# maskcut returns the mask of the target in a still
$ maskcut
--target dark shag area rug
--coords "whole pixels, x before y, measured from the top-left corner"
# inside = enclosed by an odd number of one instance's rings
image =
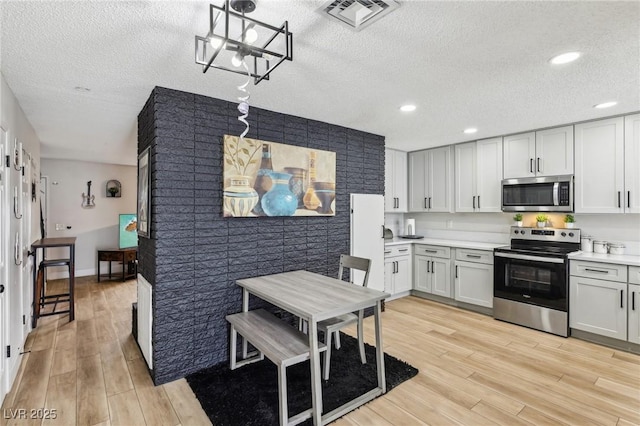
[[[266,358],[265,360],[243,366],[231,372],[228,363],[219,364],[187,376],[187,380],[212,423],[217,426],[272,425],[279,425],[278,407],[277,367]],[[365,344],[367,363],[361,365],[356,338],[341,333],[341,350],[333,348],[331,357],[330,380],[323,382],[323,412],[327,413],[377,386],[377,378],[375,356],[375,347]],[[311,407],[310,367],[308,361],[287,368],[288,406],[290,417]],[[385,353],[385,366],[387,391],[416,375],[419,371],[412,366]],[[312,425],[310,418],[303,425]]]

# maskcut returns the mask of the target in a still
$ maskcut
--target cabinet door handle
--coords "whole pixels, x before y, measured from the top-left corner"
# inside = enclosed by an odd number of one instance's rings
[[[635,310],[635,292],[632,292],[632,310]]]
[[[385,229],[384,225],[381,225],[382,229],[382,237],[384,240],[384,233]]]
[[[540,159],[538,156],[537,161],[537,172],[541,172],[540,167]]]
[[[480,205],[480,197],[478,194],[477,198],[478,204],[478,208],[479,210],[481,206]]]
[[[621,208],[621,191],[618,191],[618,208]]]
[[[425,209],[429,208],[427,206],[427,197],[425,197],[424,200],[424,207]]]
[[[481,258],[481,255],[473,255],[467,254],[466,257],[470,258],[474,258],[479,259]]]
[[[437,253],[437,251],[435,250],[424,249],[425,252],[430,253]]]
[[[431,206],[431,197],[429,197],[428,200],[428,207],[429,209],[433,208]]]
[[[533,173],[534,172],[533,167],[533,158],[531,158],[530,161],[530,173]]]
[[[457,280],[458,276],[458,265],[456,265],[455,268],[455,277]]]
[[[390,252],[392,251],[386,251],[383,253],[388,254],[392,253]]]
[[[621,289],[620,292],[620,308],[623,308],[624,290]]]
[[[400,249],[397,251],[401,252],[405,252],[408,251],[407,247],[406,249]]]
[[[427,271],[428,273],[431,272],[430,269],[430,261],[427,261]]]
[[[600,273],[604,273],[607,274],[610,272],[606,270],[602,270],[587,268],[585,268],[585,271]]]
[[[628,208],[632,207],[630,205],[630,191],[627,191],[627,206]]]
[[[473,209],[477,208],[476,207],[476,196],[473,196]]]
[[[431,261],[431,273],[433,274],[435,272],[434,261]]]

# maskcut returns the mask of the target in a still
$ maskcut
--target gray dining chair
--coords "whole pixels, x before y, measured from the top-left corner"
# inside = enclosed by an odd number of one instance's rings
[[[364,310],[360,310],[357,315],[353,313],[349,313],[325,320],[318,323],[318,329],[324,332],[326,348],[323,373],[323,379],[328,381],[330,368],[331,352],[331,337],[335,335],[334,340],[336,349],[340,349],[340,342],[339,331],[344,328],[352,324],[357,323],[357,334],[361,361],[364,365],[366,361],[364,348],[363,327]],[[371,261],[368,259],[341,254],[340,261],[338,279],[342,280],[344,270],[346,269],[363,271],[365,274],[363,280],[362,286],[367,288]],[[351,285],[346,282],[345,285]],[[351,277],[353,280],[353,273]]]

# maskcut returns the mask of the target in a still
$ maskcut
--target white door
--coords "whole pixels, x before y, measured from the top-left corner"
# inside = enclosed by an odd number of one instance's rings
[[[451,212],[451,188],[453,183],[451,181],[451,148],[448,146],[441,148],[430,150],[429,160],[429,187],[428,192],[429,196],[428,205],[430,212]]]
[[[493,308],[493,265],[455,261],[455,300],[476,305]]]
[[[476,172],[476,141],[470,143],[460,144],[455,146],[455,212],[472,212],[475,210],[476,184],[475,180]]]
[[[640,285],[636,285],[629,283],[628,286],[628,301],[627,305],[628,315],[628,341],[633,343],[640,344]]]
[[[395,266],[395,258],[388,258],[390,259],[385,259],[384,264],[384,277],[383,288],[382,290],[390,294],[394,294],[394,289],[393,282],[394,284]]]
[[[623,213],[624,171],[624,121],[622,116],[616,118],[608,119],[579,124],[575,126],[575,213]]]
[[[428,164],[426,160],[428,156],[428,152],[424,151],[410,153],[408,156],[409,166],[409,211],[414,212],[427,211],[427,188],[425,187]]]
[[[393,176],[393,181],[395,197],[398,199],[396,212],[406,212],[408,206],[407,193],[408,195],[407,186],[407,152],[395,151],[393,157],[394,157]]]
[[[5,297],[8,278],[6,265],[8,261],[9,239],[6,233],[7,223],[9,219],[7,210],[7,202],[6,198],[8,185],[7,176],[5,164],[0,164],[0,348],[5,348],[6,344],[6,326],[7,307]],[[4,356],[0,356],[0,401],[3,400],[8,390],[8,380],[6,376],[6,360]],[[6,135],[5,130],[0,128],[0,158],[4,159],[7,152]]]
[[[535,132],[521,134],[504,137],[503,147],[504,179],[524,177],[535,177]]]
[[[625,293],[627,289],[627,284],[583,277],[570,276],[570,327],[600,335],[623,340],[627,340],[627,310]]]
[[[414,289],[421,291],[430,293],[432,292],[431,287],[431,271],[430,273],[431,258],[424,256],[414,256],[414,281],[413,285]]]
[[[12,383],[17,373],[20,363],[20,354],[22,350],[24,339],[24,331],[22,323],[23,308],[22,263],[22,235],[21,172],[21,158],[22,146],[8,131],[10,147],[10,167],[6,168],[8,175],[10,206],[8,206],[9,226],[7,238],[10,242],[10,252],[7,267],[8,278],[5,292],[6,304],[8,312],[6,317],[7,325],[7,339],[3,353],[5,357],[8,351],[6,372],[8,383]]]
[[[412,285],[410,265],[410,256],[403,256],[395,258],[396,264],[396,273],[394,279],[394,292],[397,293],[403,292],[411,290]]]
[[[536,132],[536,155],[535,168],[537,176],[545,176],[568,175],[574,174],[574,137],[573,126],[563,126],[565,127],[544,130]]]
[[[393,181],[394,165],[394,151],[385,148],[385,179],[384,206],[384,210],[388,212],[394,212],[396,203],[395,198]]]
[[[635,114],[624,118],[625,122],[624,152],[625,158],[625,195],[624,200],[627,213],[640,213],[640,114]]]
[[[478,141],[476,144],[476,159],[477,173],[476,182],[478,199],[477,202],[477,211],[484,212],[501,212],[501,188],[503,159],[502,139],[501,137]]]
[[[23,336],[27,335],[31,328],[31,322],[26,319],[31,316],[32,308],[33,278],[33,272],[32,268],[33,262],[33,257],[28,255],[31,243],[31,222],[32,206],[31,195],[32,163],[31,155],[23,149],[22,154],[22,165],[23,169],[21,181],[21,212],[22,216],[21,223],[21,256],[22,262],[21,266],[22,312],[24,316],[22,321],[23,329]]]
[[[375,194],[351,194],[351,255],[371,260],[370,272],[368,280],[368,287],[378,290],[384,290],[384,205],[385,200],[383,196]],[[362,282],[363,273],[357,272],[354,276],[355,282]]]
[[[432,279],[432,293],[439,296],[451,298],[451,276],[450,267],[451,261],[448,259],[433,258],[431,263]]]

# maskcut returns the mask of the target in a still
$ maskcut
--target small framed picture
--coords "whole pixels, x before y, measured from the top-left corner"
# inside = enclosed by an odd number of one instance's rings
[[[137,212],[137,226],[138,236],[149,238],[150,234],[151,199],[150,177],[149,148],[147,148],[138,156],[138,189]]]

